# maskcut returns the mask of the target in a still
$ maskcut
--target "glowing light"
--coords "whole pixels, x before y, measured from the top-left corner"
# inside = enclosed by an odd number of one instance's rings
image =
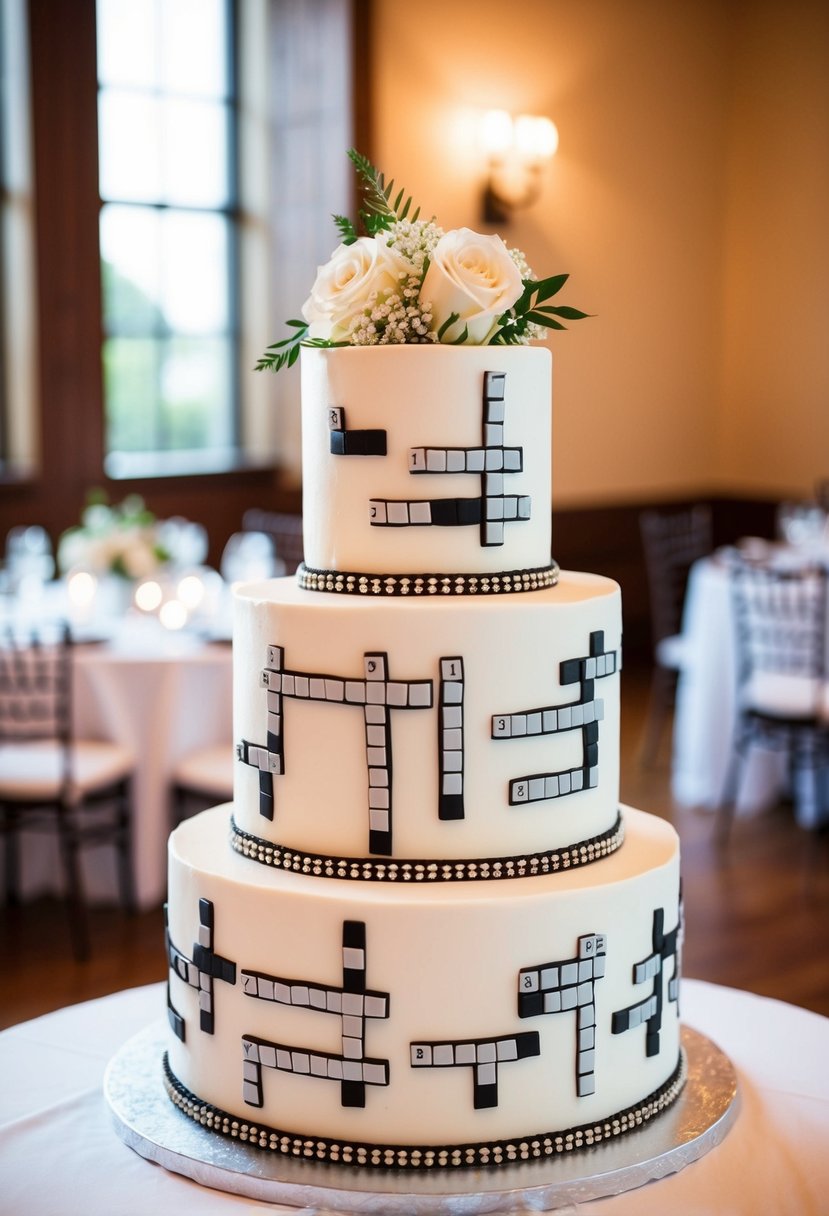
[[[177,598],[185,605],[187,609],[192,611],[201,604],[205,596],[205,587],[201,578],[194,574],[185,576],[179,581],[177,588]]]
[[[97,580],[90,572],[79,570],[70,575],[67,582],[67,594],[72,605],[79,608],[85,608],[90,606],[95,596],[97,589]]]
[[[482,151],[491,158],[501,157],[513,147],[513,119],[506,110],[489,110],[482,114],[479,122],[478,139]]]
[[[135,591],[134,599],[137,607],[144,612],[154,612],[161,604],[163,597],[163,590],[157,581],[150,579],[139,584]]]
[[[164,603],[159,610],[159,620],[164,627],[170,630],[180,630],[186,625],[188,615],[186,606],[178,600],[172,599]]]
[[[539,116],[521,115],[516,118],[514,126],[514,143],[516,152],[524,158],[535,161],[549,160],[556,152],[559,140],[557,128],[549,118]]]

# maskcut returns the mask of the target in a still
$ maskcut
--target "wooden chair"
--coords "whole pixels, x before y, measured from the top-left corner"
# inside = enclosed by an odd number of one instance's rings
[[[228,742],[199,749],[184,756],[175,767],[172,777],[172,800],[171,815],[173,828],[194,811],[232,800],[233,795],[234,749],[232,742]]]
[[[681,635],[682,614],[690,565],[712,551],[711,513],[709,507],[698,505],[685,510],[667,512],[649,511],[641,513],[640,523],[649,593],[654,660],[645,730],[640,755],[642,763],[649,764],[655,760],[666,719],[674,704],[677,676],[683,664],[685,639]]]
[[[827,575],[822,568],[808,568],[798,571],[784,571],[733,558],[730,575],[737,643],[738,711],[734,756],[718,819],[718,834],[722,841],[728,836],[738,794],[742,764],[752,745],[787,751],[793,793],[798,803],[799,820],[804,823],[819,811],[818,767],[829,759],[829,698],[826,681],[826,627]]]
[[[259,531],[271,536],[275,544],[277,556],[284,562],[286,575],[293,574],[303,559],[302,515],[274,512],[253,508],[244,513],[242,521],[243,531]]]
[[[121,900],[128,910],[135,908],[131,846],[130,782],[134,758],[127,748],[112,742],[78,740],[73,737],[71,719],[72,644],[66,625],[43,625],[0,633],[0,835],[4,839],[6,900],[10,905],[19,902],[18,835],[21,830],[56,830],[69,908],[69,927],[74,955],[79,961],[88,957],[90,950],[88,921],[78,853],[84,846],[112,843],[117,851]]]

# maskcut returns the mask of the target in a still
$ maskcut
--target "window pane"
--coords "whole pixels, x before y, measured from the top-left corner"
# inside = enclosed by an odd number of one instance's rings
[[[163,202],[187,206],[221,207],[229,203],[228,142],[227,136],[228,112],[223,104],[178,100],[169,100],[164,103],[162,124],[163,138]]]
[[[99,94],[99,130],[100,192],[102,198],[152,202],[161,200],[163,187],[161,146],[161,103],[154,97],[108,89]]]
[[[212,448],[225,448],[234,441],[227,403],[232,397],[230,344],[226,339],[198,339],[176,338],[165,344],[161,372],[161,424],[165,449]]]
[[[163,272],[162,305],[166,322],[170,329],[188,334],[214,333],[227,328],[229,323],[228,251],[229,221],[222,215],[170,211],[163,214],[162,260]]]
[[[228,19],[226,0],[164,0],[161,10],[163,51],[162,56],[161,87],[171,92],[204,97],[223,98],[229,95],[229,57],[225,32]]]
[[[159,7],[156,0],[97,0],[98,77],[101,82],[108,85],[154,88],[158,84],[159,70],[158,60],[159,40]]]
[[[102,207],[100,227],[104,321],[105,331],[110,334],[136,334],[159,333],[163,331],[163,315],[161,307],[161,215],[153,209],[115,205]]]
[[[105,341],[103,348],[103,363],[106,404],[107,446],[108,451],[150,451],[158,448],[159,432],[155,405],[158,395],[159,342],[151,339],[113,338]]]

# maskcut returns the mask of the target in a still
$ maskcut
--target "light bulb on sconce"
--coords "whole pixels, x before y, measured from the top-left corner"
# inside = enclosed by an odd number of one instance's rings
[[[506,223],[513,210],[531,205],[540,197],[542,170],[558,148],[558,130],[549,118],[522,114],[514,118],[504,110],[490,110],[480,116],[478,128],[478,144],[488,163],[488,175],[483,197],[483,217],[486,223]]]

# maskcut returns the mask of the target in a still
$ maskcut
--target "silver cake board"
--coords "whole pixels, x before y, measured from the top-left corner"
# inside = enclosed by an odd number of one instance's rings
[[[627,1191],[679,1171],[721,1143],[736,1118],[739,1104],[736,1073],[730,1060],[710,1039],[695,1030],[683,1025],[682,1042],[687,1064],[687,1082],[673,1104],[646,1125],[613,1141],[575,1153],[488,1170],[476,1168],[429,1172],[372,1170],[292,1159],[208,1131],[180,1112],[167,1097],[162,1080],[162,1060],[166,1039],[166,1024],[162,1019],[129,1040],[109,1062],[104,1081],[104,1092],[119,1137],[142,1157],[210,1188],[262,1201],[297,1207],[323,1207],[331,1214],[372,1213],[406,1216],[506,1213],[522,1210],[548,1211]]]

